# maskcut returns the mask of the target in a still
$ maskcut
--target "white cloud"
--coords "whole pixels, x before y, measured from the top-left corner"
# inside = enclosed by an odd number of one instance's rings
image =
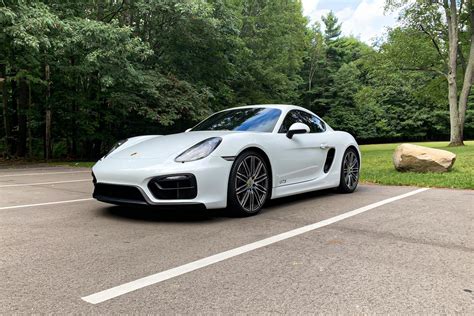
[[[319,0],[302,0],[304,15],[313,18],[314,14],[317,9],[319,2]]]
[[[342,24],[342,31],[344,35],[352,35],[357,37],[367,43],[371,43],[378,37],[382,36],[385,32],[387,27],[395,26],[397,20],[398,12],[393,12],[385,15],[384,8],[385,0],[359,0],[358,3],[353,2],[338,10],[333,10],[339,20]],[[304,10],[304,14],[309,17],[313,21],[321,21],[321,16],[329,13],[330,3],[325,3],[324,9],[318,9],[318,5],[322,3],[319,1],[303,0]]]

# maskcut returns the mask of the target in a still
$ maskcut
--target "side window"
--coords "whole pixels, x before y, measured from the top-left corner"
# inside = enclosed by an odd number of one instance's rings
[[[300,111],[292,110],[289,112],[288,112],[279,130],[279,133],[287,133],[291,125],[298,122],[301,122],[301,119],[298,112]]]
[[[298,110],[291,110],[286,116],[279,130],[279,133],[287,133],[290,127],[294,123],[303,123],[309,126],[310,130],[310,133],[320,133],[326,130],[325,124],[317,117],[306,112]]]
[[[312,115],[309,113],[300,111],[302,119],[302,123],[303,123],[307,124],[310,128],[310,132],[313,133],[320,133],[325,131],[326,129],[325,125],[319,118],[314,115]]]

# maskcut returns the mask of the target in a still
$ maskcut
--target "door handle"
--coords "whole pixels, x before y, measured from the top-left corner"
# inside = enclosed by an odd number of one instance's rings
[[[327,149],[329,146],[325,143],[324,143],[320,145],[320,148],[323,149]]]

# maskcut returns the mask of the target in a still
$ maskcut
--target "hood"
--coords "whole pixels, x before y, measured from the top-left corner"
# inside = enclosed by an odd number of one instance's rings
[[[112,153],[106,158],[115,159],[154,159],[165,160],[169,158],[175,159],[174,158],[192,146],[208,138],[215,137],[220,137],[233,132],[229,131],[198,131],[194,132],[187,132],[162,136],[158,136],[150,138],[138,143],[122,149]]]

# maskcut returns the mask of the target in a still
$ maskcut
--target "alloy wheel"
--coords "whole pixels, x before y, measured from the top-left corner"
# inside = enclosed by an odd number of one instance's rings
[[[358,159],[356,155],[353,151],[348,151],[344,157],[343,170],[344,175],[343,173],[345,183],[348,188],[352,190],[353,189],[357,186],[359,177],[359,163]]]
[[[246,212],[253,213],[259,210],[267,198],[268,190],[268,175],[266,166],[262,159],[254,155],[250,155],[241,161],[237,169],[235,181],[235,191],[239,204]]]

